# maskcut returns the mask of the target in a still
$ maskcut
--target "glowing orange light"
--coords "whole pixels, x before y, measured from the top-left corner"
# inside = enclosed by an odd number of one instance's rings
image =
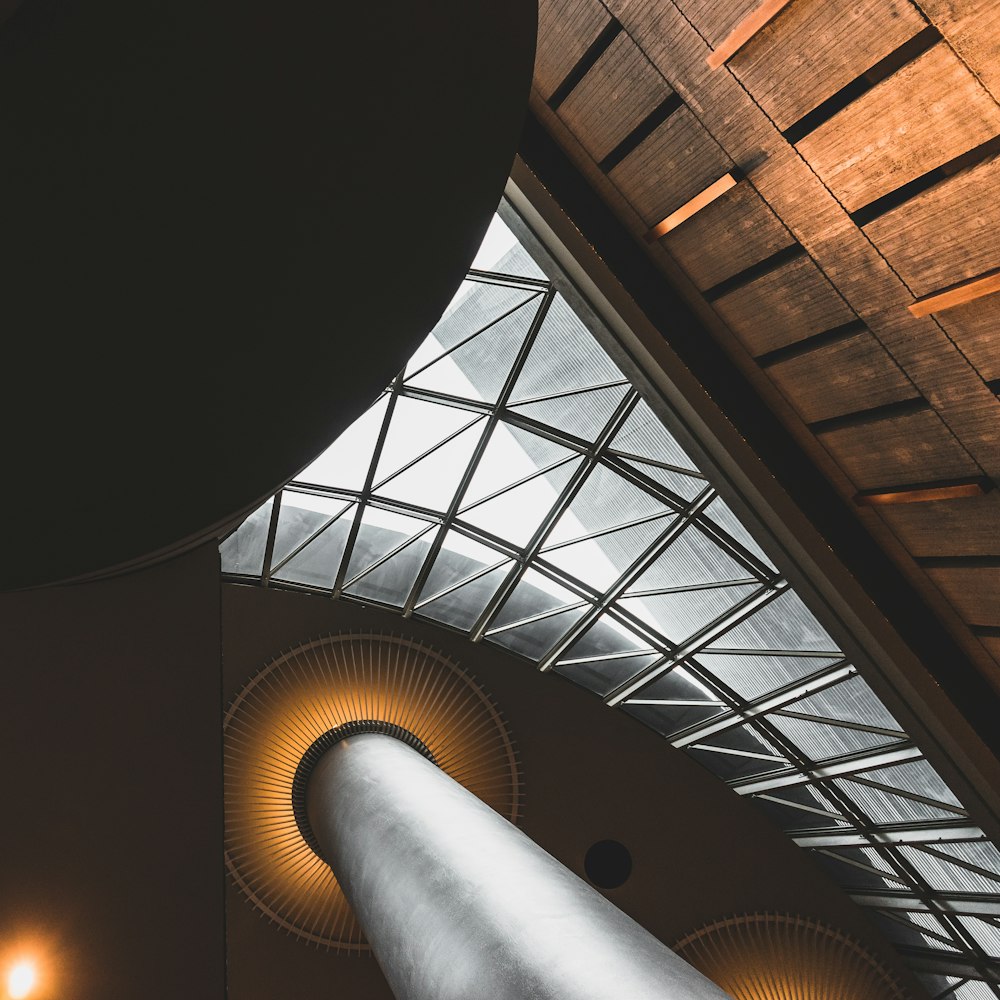
[[[13,965],[8,972],[7,981],[7,991],[12,1000],[22,1000],[30,995],[37,982],[37,972],[34,963],[26,960],[22,960]]]

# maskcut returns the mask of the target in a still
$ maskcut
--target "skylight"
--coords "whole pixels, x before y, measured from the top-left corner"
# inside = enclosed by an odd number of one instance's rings
[[[871,908],[886,932],[923,973],[932,994],[985,976],[983,959],[1000,957],[1000,856],[932,767],[689,455],[497,216],[470,273],[439,323],[374,404],[287,488],[253,514],[222,545],[223,571],[233,579],[375,603],[463,632],[576,682],[649,726],[757,804],[797,843],[814,853],[858,902]]]

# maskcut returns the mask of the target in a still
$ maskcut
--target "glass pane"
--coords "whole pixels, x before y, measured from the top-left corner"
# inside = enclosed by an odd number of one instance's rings
[[[706,479],[699,477],[686,475],[654,465],[626,459],[625,465],[686,501],[690,501],[702,493],[709,484]]]
[[[696,662],[708,673],[717,678],[742,697],[748,700],[755,699],[792,683],[801,682],[837,661],[838,657],[807,657],[727,654],[718,654],[702,651],[696,655]]]
[[[878,824],[917,823],[953,819],[957,818],[954,813],[846,779],[835,779],[834,784],[850,799],[854,801],[861,811]]]
[[[492,220],[471,268],[534,278],[544,278],[545,276],[500,217],[496,214]]]
[[[681,668],[675,668],[657,678],[624,704],[625,711],[665,736],[669,736],[703,723],[727,711],[728,707],[710,691]]]
[[[344,579],[345,584],[349,584],[355,577],[411,538],[427,528],[427,521],[368,506],[365,510]]]
[[[359,491],[363,488],[387,407],[388,395],[384,394],[375,404],[344,431],[328,449],[296,477],[296,481],[337,488]]]
[[[638,598],[622,598],[617,602],[620,607],[628,611],[675,644],[679,644],[684,640],[702,630],[706,625],[730,612],[743,598],[748,597],[759,589],[755,584],[722,588],[704,589]]]
[[[356,513],[357,505],[352,503],[341,516],[320,531],[305,547],[272,573],[272,579],[292,582],[331,591],[340,566],[349,533]]]
[[[588,660],[584,662],[558,661],[553,668],[555,672],[604,697],[612,692],[661,658],[659,654],[654,652]]]
[[[587,611],[584,606],[565,610],[544,618],[518,626],[496,634],[488,636],[489,641],[537,662]]]
[[[450,529],[446,535],[420,595],[419,601],[426,601],[439,595],[444,591],[503,560],[503,556],[495,550],[470,539],[456,531]]]
[[[527,569],[489,627],[489,632],[541,613],[578,603],[579,598],[570,591],[532,569]]]
[[[464,630],[471,628],[485,609],[487,605],[507,576],[514,562],[510,561],[422,606],[419,610],[419,614]]]
[[[270,498],[260,507],[248,516],[239,528],[222,543],[220,550],[222,573],[259,576],[263,573],[263,563],[274,498]]]
[[[685,749],[688,753],[715,774],[725,780],[733,780],[761,775],[789,767],[789,762],[758,733],[747,726],[718,733]]]
[[[702,533],[689,525],[676,537],[655,562],[627,591],[626,596],[639,592],[683,588],[698,585],[749,579],[747,570],[728,556]]]
[[[616,451],[698,472],[697,466],[666,428],[645,401],[639,401],[621,429],[612,442],[611,447]]]
[[[531,402],[512,404],[512,412],[547,425],[563,433],[591,442],[595,441],[612,418],[616,409],[628,390],[627,386],[615,386]]]
[[[908,846],[898,848],[933,889],[943,891],[981,893],[1000,893],[1000,881],[952,864],[943,859]],[[931,844],[936,851],[944,846],[951,847],[956,845],[945,845]]]
[[[750,617],[716,639],[714,644],[722,647],[771,650],[836,651],[837,646],[795,593],[786,591]]]
[[[720,497],[711,502],[706,509],[705,515],[716,523],[747,550],[775,572],[773,563],[750,534],[739,519]]]
[[[400,396],[396,402],[388,432],[383,447],[374,481],[379,483],[470,422],[472,415],[467,411],[443,405]]]
[[[396,606],[403,605],[429,551],[434,535],[434,531],[428,531],[351,585],[345,588],[344,593]]]
[[[844,829],[852,824],[835,814],[836,810],[817,790],[807,786],[792,786],[779,789],[765,795],[753,797],[754,804],[780,828],[790,833],[815,829]],[[882,884],[885,880],[877,879]]]
[[[344,514],[352,505],[351,501],[338,498],[320,496],[287,489],[282,493],[271,566],[277,567],[298,548],[334,519]]]

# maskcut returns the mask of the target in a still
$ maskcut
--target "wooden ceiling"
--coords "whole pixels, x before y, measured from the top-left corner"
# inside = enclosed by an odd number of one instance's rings
[[[541,0],[538,49],[531,101],[533,113],[651,257],[690,300],[710,330],[887,553],[900,565],[973,662],[1000,689],[1000,490],[1000,218],[1000,0],[555,0]]]

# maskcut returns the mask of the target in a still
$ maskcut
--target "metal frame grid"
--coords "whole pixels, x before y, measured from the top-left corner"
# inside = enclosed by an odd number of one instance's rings
[[[826,631],[812,615],[692,461],[519,245],[500,262],[508,273],[473,270],[439,326],[368,412],[320,459],[252,516],[222,545],[224,573],[232,579],[375,603],[461,632],[567,676],[653,728],[765,810],[799,845],[813,853],[856,901],[870,909],[933,995],[967,1000],[1000,995],[1000,855]]]

